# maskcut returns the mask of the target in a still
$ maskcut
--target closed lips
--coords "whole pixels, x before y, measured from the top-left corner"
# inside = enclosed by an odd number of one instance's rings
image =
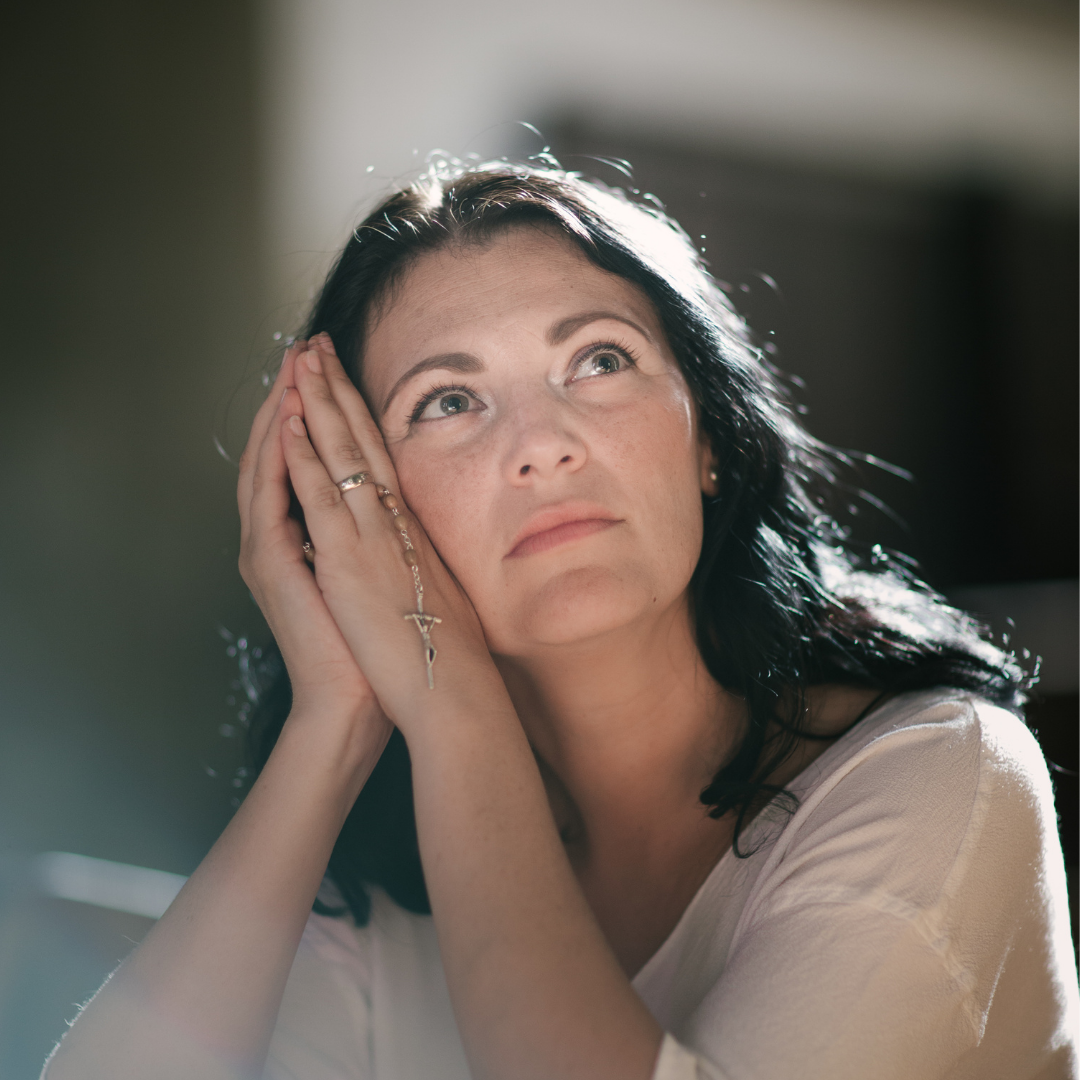
[[[558,507],[543,511],[531,518],[519,533],[507,557],[518,557],[535,554],[606,529],[619,523],[621,519],[614,518],[609,512],[600,507],[590,506]]]

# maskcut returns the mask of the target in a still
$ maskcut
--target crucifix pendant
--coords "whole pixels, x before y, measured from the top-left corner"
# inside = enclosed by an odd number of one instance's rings
[[[425,613],[423,600],[424,592],[420,577],[418,555],[408,532],[408,523],[400,509],[396,497],[385,487],[377,484],[376,489],[382,504],[391,514],[404,546],[405,561],[411,570],[417,603],[416,611],[402,616],[407,620],[413,621],[422,638],[426,668],[428,688],[434,691],[433,665],[437,655],[430,636],[431,627],[443,621],[438,617]],[[371,479],[369,473],[360,473],[355,477],[350,477],[338,484],[344,491],[361,485]]]
[[[421,635],[424,647],[428,685],[429,689],[434,689],[433,670],[433,664],[437,655],[437,651],[432,644],[430,636],[430,629],[435,624],[441,623],[441,618],[420,611],[407,614],[403,618],[413,621]]]

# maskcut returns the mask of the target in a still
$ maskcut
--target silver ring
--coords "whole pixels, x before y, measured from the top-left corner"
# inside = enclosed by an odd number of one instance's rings
[[[366,483],[370,483],[374,481],[369,472],[361,471],[340,481],[336,485],[343,493],[361,486]]]

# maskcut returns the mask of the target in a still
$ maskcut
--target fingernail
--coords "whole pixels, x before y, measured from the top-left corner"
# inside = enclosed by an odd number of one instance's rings
[[[303,422],[299,416],[294,414],[289,419],[288,423],[292,433],[298,436],[305,436],[305,427]]]
[[[305,354],[306,358],[306,363],[309,370],[316,374],[320,374],[322,371],[321,360],[316,351],[310,351]]]
[[[324,349],[328,352],[336,355],[334,348],[333,342],[328,332],[321,331],[311,339],[312,345],[317,348]]]

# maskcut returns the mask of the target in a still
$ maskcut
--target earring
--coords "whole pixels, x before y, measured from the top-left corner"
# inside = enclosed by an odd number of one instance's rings
[[[718,482],[718,474],[716,470],[710,470],[708,475],[711,482],[716,483]]]

